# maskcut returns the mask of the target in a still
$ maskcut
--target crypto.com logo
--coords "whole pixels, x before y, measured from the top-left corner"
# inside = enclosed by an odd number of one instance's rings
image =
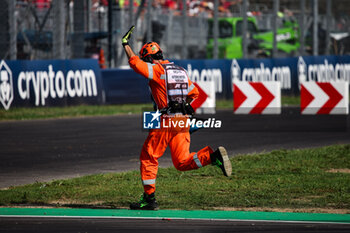
[[[233,59],[231,65],[231,78],[233,83],[233,80],[249,81],[253,82],[270,81],[280,81],[282,89],[291,89],[291,70],[289,66],[266,66],[262,61],[258,67],[240,67],[236,59]]]
[[[4,60],[2,60],[0,64],[0,101],[6,110],[8,110],[9,109],[14,97],[13,90],[12,72],[11,71],[7,64],[6,64]]]

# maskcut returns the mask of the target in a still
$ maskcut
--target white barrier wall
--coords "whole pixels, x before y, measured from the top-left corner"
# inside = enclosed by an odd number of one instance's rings
[[[196,84],[204,91],[207,96],[206,100],[202,103],[200,107],[196,109],[196,114],[215,114],[216,101],[216,97],[215,84],[214,80],[210,80],[212,81],[197,81]]]
[[[248,82],[244,81],[234,80],[233,83],[233,94],[234,114],[281,114],[281,89],[280,82]]]
[[[310,81],[308,82],[301,82],[301,88],[300,92],[301,100],[301,114],[349,114],[349,86],[348,82],[318,82]]]

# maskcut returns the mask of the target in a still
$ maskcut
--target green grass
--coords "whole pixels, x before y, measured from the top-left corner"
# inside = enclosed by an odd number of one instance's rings
[[[150,103],[148,104],[135,104],[113,105],[101,105],[95,106],[87,105],[64,107],[47,107],[25,108],[16,108],[14,107],[7,111],[3,109],[0,109],[0,120],[22,120],[37,119],[60,118],[74,117],[91,116],[95,116],[112,115],[121,114],[140,113],[146,108],[152,109],[152,104]],[[233,109],[233,104],[232,100],[218,100],[216,103],[217,109]],[[299,97],[282,97],[282,105],[299,105]]]
[[[217,100],[216,103],[216,109],[228,109],[233,110],[233,100]]]
[[[282,106],[299,106],[300,104],[300,97],[298,96],[282,96],[281,98],[281,102]],[[216,105],[217,109],[233,109],[233,100],[218,100],[217,102],[216,100]]]
[[[300,96],[282,96],[281,98],[282,106],[300,106]]]
[[[208,166],[197,170],[185,172],[180,172],[172,168],[159,169],[157,181],[157,199],[162,209],[212,209],[216,207],[233,207],[240,208],[251,207],[274,208],[310,208],[348,209],[350,214],[350,174],[345,172],[329,172],[330,169],[350,169],[350,145],[339,145],[321,148],[296,150],[280,150],[267,153],[232,157],[233,176],[229,178],[223,176],[218,167]],[[18,187],[11,187],[6,190],[0,190],[0,205],[33,204],[51,204],[86,205],[120,207],[127,207],[129,203],[136,200],[143,191],[138,170],[132,172],[100,174],[65,180],[59,180],[46,183],[39,183]]]
[[[118,114],[122,114],[141,113],[144,108],[152,108],[152,104],[126,104],[124,105],[101,105],[97,106],[91,105],[86,105],[63,107],[48,107],[26,108],[12,108],[7,111],[3,109],[0,110],[0,120],[20,120],[37,119],[58,118],[71,117],[94,116],[113,115]]]

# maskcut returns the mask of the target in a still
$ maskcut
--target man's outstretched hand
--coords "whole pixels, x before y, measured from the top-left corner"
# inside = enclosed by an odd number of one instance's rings
[[[135,27],[134,24],[129,30],[122,38],[122,45],[124,46],[130,44],[128,43],[131,37],[131,35]]]

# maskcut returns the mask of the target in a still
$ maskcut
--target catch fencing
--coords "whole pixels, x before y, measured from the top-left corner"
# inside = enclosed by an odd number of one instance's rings
[[[132,24],[137,26],[131,42],[137,52],[145,42],[151,40],[159,42],[164,52],[165,57],[171,59],[205,59],[208,55],[207,47],[209,26],[208,21],[213,15],[214,8],[209,3],[214,3],[218,0],[200,2],[209,2],[207,6],[195,14],[190,13],[195,9],[189,5],[187,10],[178,6],[176,10],[157,5],[157,1],[145,0],[140,1],[82,0],[2,0],[0,4],[0,59],[23,59],[27,60],[91,58],[98,59],[101,67],[113,68],[127,65],[127,60],[120,42],[123,35]],[[349,39],[342,41],[342,36],[349,37],[350,27],[350,16],[344,12],[337,2],[347,2],[342,0],[315,0],[311,1],[301,0],[297,1],[285,0],[280,0],[279,10],[284,13],[277,18],[277,26],[282,24],[286,20],[294,20],[298,22],[300,33],[300,50],[287,56],[311,55],[314,53],[313,28],[314,15],[313,2],[318,2],[320,10],[317,15],[319,44],[318,49],[318,55],[329,54],[341,55],[350,53]],[[276,16],[272,10],[276,0],[259,1],[255,0],[246,1],[232,5],[229,12],[224,14],[219,11],[218,17],[242,17],[245,13],[256,18],[259,31],[272,31],[274,26],[274,20]],[[248,3],[247,12],[243,12],[241,3]],[[131,6],[119,4],[122,2],[135,3]],[[175,1],[180,5],[187,1]],[[328,6],[329,1],[333,4]],[[275,53],[275,57],[280,55]]]

